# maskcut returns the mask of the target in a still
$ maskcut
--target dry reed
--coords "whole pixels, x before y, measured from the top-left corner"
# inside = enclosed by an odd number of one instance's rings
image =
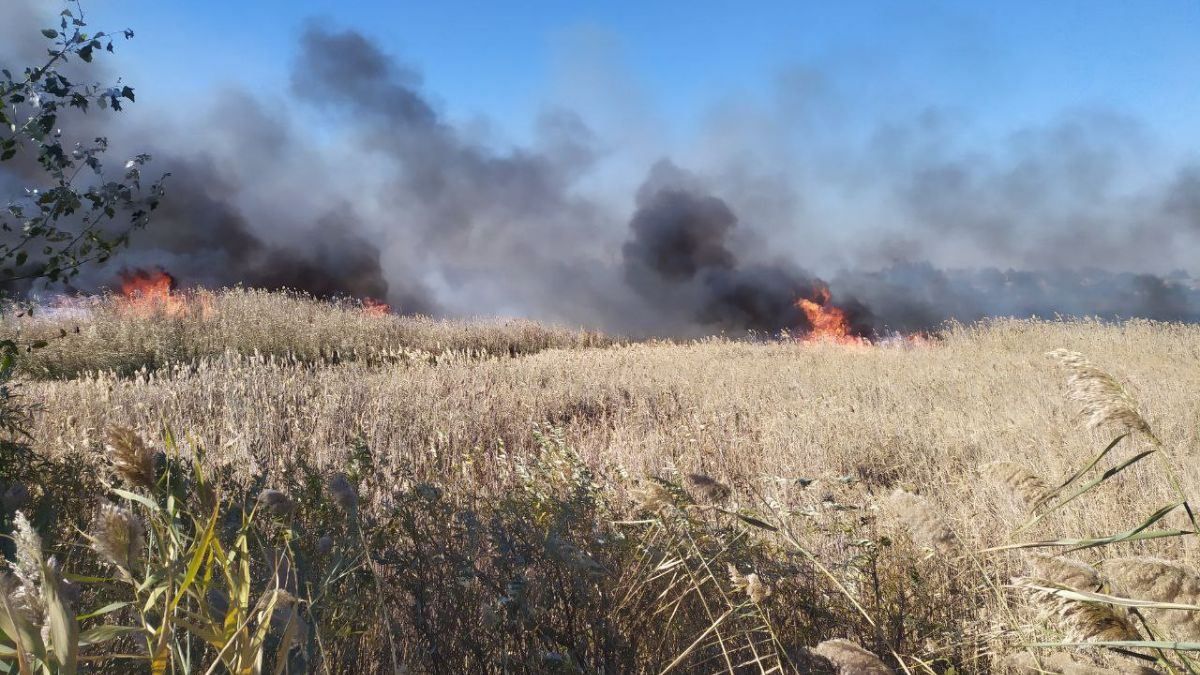
[[[1003,486],[1023,503],[1027,509],[1033,509],[1050,489],[1043,480],[1023,465],[1015,462],[1002,460],[988,463],[982,467],[983,474]]]
[[[1153,438],[1153,433],[1148,423],[1138,410],[1138,402],[1123,384],[1094,364],[1078,352],[1065,349],[1057,349],[1047,353],[1069,371],[1067,383],[1068,398],[1078,404],[1081,416],[1085,418],[1089,427],[1094,428],[1110,425],[1128,430],[1141,432]]]
[[[899,518],[900,522],[920,545],[930,548],[942,554],[953,554],[958,548],[957,538],[953,530],[929,503],[924,497],[901,490],[895,490],[887,502]]]
[[[1027,591],[1030,598],[1042,611],[1039,623],[1050,623],[1060,625],[1068,642],[1139,640],[1142,636],[1125,610],[1106,603],[1084,601],[1066,598],[1046,590],[1047,586],[1044,581],[1028,578],[1016,578],[1014,585]],[[1048,588],[1057,588],[1055,584]]]
[[[37,454],[81,465],[109,443],[112,464],[128,483],[142,486],[164,474],[148,445],[105,438],[110,426],[147,432],[170,426],[213,474],[261,495],[260,508],[282,518],[357,509],[369,523],[412,503],[430,512],[413,526],[440,527],[437,537],[394,531],[370,540],[401,561],[417,546],[443,567],[395,564],[385,582],[393,588],[406,576],[462,603],[431,605],[431,615],[468,639],[486,639],[480,606],[496,609],[498,642],[535,634],[531,605],[545,598],[548,577],[528,578],[519,566],[494,581],[498,600],[450,550],[455,537],[480,536],[454,516],[529,499],[541,530],[495,544],[556,560],[570,589],[592,588],[623,573],[597,544],[603,533],[551,531],[570,509],[554,509],[542,487],[513,491],[515,469],[539,451],[535,430],[552,424],[603,486],[614,519],[666,512],[682,520],[695,515],[674,508],[688,497],[649,479],[633,490],[624,476],[678,475],[693,500],[737,510],[761,497],[788,520],[795,541],[881,624],[926,632],[906,637],[901,654],[953,661],[962,673],[985,667],[960,655],[979,647],[980,623],[1003,612],[985,584],[952,584],[965,573],[961,552],[991,547],[1017,524],[977,482],[981,465],[1009,473],[998,481],[1026,501],[1038,488],[1013,466],[1035,467],[1042,476],[1067,476],[1096,451],[1093,439],[1064,423],[1056,375],[1035,356],[1063,344],[1104,363],[1122,363],[1122,377],[1138,387],[1164,444],[1193,455],[1200,447],[1192,423],[1200,372],[1177,365],[1200,339],[1200,327],[1138,322],[1127,323],[1002,321],[950,328],[942,338],[911,350],[715,340],[578,349],[601,344],[455,325],[421,324],[421,340],[380,341],[409,329],[401,321],[384,330],[344,308],[329,313],[307,300],[230,294],[224,323],[208,327],[163,319],[122,326],[116,319],[56,342],[24,372],[33,375],[75,375],[103,362],[113,369],[61,380],[25,379],[25,393],[40,403],[31,428]],[[775,567],[738,563],[774,588],[762,605],[794,632],[802,624],[809,645],[832,635],[891,635],[869,624],[820,573],[815,582],[795,572],[798,555]],[[1116,532],[1128,528],[1130,512],[1150,512],[1176,496],[1155,472],[1139,465],[1057,513],[1045,533]],[[1132,397],[1095,378],[1079,391],[1090,396],[1098,423],[1149,429]],[[1096,590],[1094,577],[1081,568],[1021,570],[1020,557],[989,559],[998,580],[1023,574],[1086,591]],[[944,554],[912,566],[907,545],[887,545],[875,504],[895,511],[916,542]],[[341,527],[318,530],[308,541],[322,561],[354,556]],[[1200,560],[1200,547],[1191,540],[1139,542],[1135,553],[1181,560]],[[486,346],[485,353],[367,359],[374,344],[443,353],[445,346]],[[659,578],[689,589],[668,557],[652,558],[656,543],[638,550]],[[732,518],[747,543],[772,551],[774,533]],[[1179,465],[1180,483],[1193,494],[1200,485],[1200,462]],[[566,605],[544,616],[578,616],[578,625],[610,621]],[[409,634],[402,648],[416,654],[438,635]],[[687,479],[689,471],[729,478],[732,486]],[[403,595],[400,613],[434,600]],[[903,492],[890,504],[885,496],[899,485],[925,496]],[[824,492],[836,493],[836,509],[819,503]],[[773,477],[762,496],[754,486],[761,475]],[[34,502],[48,498],[45,490],[31,481]],[[725,517],[711,508],[697,521]],[[642,500],[639,514],[628,497]]]
[[[1125,662],[1115,667],[1101,666],[1069,654],[1059,653],[1040,653],[1035,657],[1027,652],[1007,657],[1004,664],[1016,675],[1036,675],[1040,674],[1061,675],[1159,675],[1159,671],[1149,667]]]
[[[103,558],[117,567],[124,575],[139,567],[145,545],[145,530],[140,520],[127,509],[106,503],[98,510],[90,534],[93,549]]]
[[[153,485],[156,481],[155,454],[144,442],[138,434],[128,427],[115,426],[110,430],[106,447],[110,461],[117,473],[132,485],[145,488]]]
[[[894,675],[894,671],[874,654],[851,641],[844,639],[832,639],[820,643],[813,651],[818,655],[830,661],[837,669],[838,675]]]
[[[1129,557],[1104,560],[1101,567],[1104,574],[1112,583],[1114,594],[1133,599],[1195,606],[1200,608],[1200,576],[1195,567],[1179,562],[1147,557]],[[1165,632],[1167,637],[1178,640],[1200,640],[1200,611],[1149,608],[1140,610],[1145,614],[1152,627]]]

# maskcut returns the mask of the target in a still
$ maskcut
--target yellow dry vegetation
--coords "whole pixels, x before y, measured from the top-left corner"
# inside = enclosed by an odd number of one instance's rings
[[[535,425],[556,425],[589,462],[640,477],[672,466],[682,472],[702,472],[724,481],[776,484],[795,479],[853,479],[865,494],[902,488],[926,494],[973,544],[984,545],[1011,525],[1019,504],[979,478],[982,465],[1001,460],[1022,463],[1051,484],[1094,455],[1113,434],[1081,430],[1063,396],[1063,376],[1043,354],[1056,346],[1080,350],[1133,388],[1164,444],[1185,459],[1200,455],[1200,327],[1133,322],[1118,326],[1089,322],[1057,323],[1004,321],[951,329],[942,338],[915,345],[864,347],[829,344],[756,344],[715,339],[683,344],[640,344],[592,349],[553,349],[518,358],[454,353],[382,364],[351,362],[318,367],[280,357],[248,357],[232,353],[166,367],[134,377],[105,373],[27,384],[26,392],[43,406],[31,434],[49,449],[87,449],[112,425],[130,426],[153,437],[164,423],[208,450],[209,460],[269,472],[270,458],[294,453],[311,454],[323,467],[338,468],[356,442],[369,444],[383,467],[403,467],[420,479],[454,476],[488,485],[500,456],[532,448]],[[1134,472],[1112,495],[1111,509],[1088,508],[1072,515],[1080,531],[1118,531],[1135,505],[1167,501],[1169,487]],[[1190,488],[1200,486],[1200,462],[1183,462]]]
[[[184,449],[204,448],[204,463],[236,485],[283,485],[297,455],[330,476],[355,462],[356,449],[370,447],[374,488],[363,493],[363,511],[390,509],[390,491],[430,485],[477,500],[501,500],[513,486],[513,467],[538,453],[550,429],[577,453],[621,514],[635,513],[636,486],[655,476],[680,485],[687,474],[701,474],[732,488],[727,510],[766,506],[794,524],[798,541],[819,560],[852,560],[865,539],[897,552],[876,554],[874,574],[828,565],[848,593],[889,630],[920,637],[920,643],[875,639],[908,651],[880,655],[918,671],[941,658],[966,671],[983,670],[988,654],[1056,635],[1006,586],[1029,567],[1024,552],[982,552],[1017,541],[1104,535],[1129,530],[1179,494],[1200,492],[1200,326],[1130,322],[998,320],[971,326],[952,325],[933,339],[866,346],[770,341],[616,342],[591,333],[544,328],[528,323],[496,325],[361,316],[350,306],[322,307],[308,299],[236,291],[216,298],[213,319],[121,319],[112,311],[37,355],[32,374],[71,374],[71,378],[28,378],[22,392],[40,405],[29,430],[39,453],[71,456],[97,452],[111,426],[128,427],[151,439],[172,428]],[[1127,388],[1180,482],[1174,487],[1153,463],[1138,462],[1025,531],[1016,530],[1029,516],[1028,496],[995,479],[997,465],[1029,485],[1057,485],[1088,462],[1123,429],[1087,429],[1065,397],[1064,373],[1045,353],[1061,348],[1080,352]],[[1072,560],[1094,564],[1109,556],[1148,556],[1197,569],[1200,553],[1197,537],[1172,537],[1072,553]],[[924,547],[918,536],[931,526],[902,527],[911,510],[888,509],[899,490],[937,517],[938,545]],[[870,635],[869,622],[849,631],[832,626],[810,640]],[[1177,509],[1154,526],[1187,529],[1187,515]],[[1140,433],[1126,439],[1122,457],[1152,446]],[[937,630],[906,625],[908,615],[943,623]],[[761,602],[787,606],[786,593],[778,590]],[[372,358],[326,358],[335,349]]]

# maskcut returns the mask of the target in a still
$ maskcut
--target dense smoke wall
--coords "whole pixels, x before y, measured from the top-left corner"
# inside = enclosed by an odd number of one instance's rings
[[[704,190],[696,178],[665,161],[655,165],[636,196],[636,209],[629,223],[630,239],[622,246],[622,262],[625,281],[648,303],[672,315],[672,322],[680,324],[698,323],[715,330],[769,332],[791,327],[801,331],[811,328],[803,312],[796,307],[797,298],[814,298],[825,283],[783,260],[772,263],[742,261],[730,247],[730,238],[739,221],[727,203]],[[871,332],[871,316],[855,299],[842,297],[839,304],[852,310],[849,317],[859,335],[868,336]]]
[[[123,153],[152,152],[155,170],[170,172],[165,200],[153,223],[113,265],[82,275],[77,286],[90,291],[114,283],[119,267],[164,267],[186,286],[239,284],[386,300],[405,313],[526,316],[638,335],[683,335],[807,328],[795,299],[815,296],[826,283],[860,335],[929,329],[952,317],[1083,315],[1199,321],[1200,291],[1187,272],[1200,247],[1200,168],[1186,164],[1143,172],[1150,143],[1137,121],[1102,112],[1073,113],[979,147],[936,111],[878,123],[864,136],[820,125],[820,116],[787,112],[796,129],[742,111],[721,117],[695,140],[710,153],[662,151],[660,160],[635,168],[625,197],[592,189],[595,175],[611,168],[616,149],[588,126],[589,110],[548,109],[526,146],[506,147],[479,137],[445,118],[414,68],[393,59],[361,33],[311,24],[300,34],[288,92],[280,100],[232,89],[215,92],[207,106],[92,114],[62,124],[82,138],[105,134],[114,142],[109,162],[118,167]],[[0,33],[0,65],[21,68],[45,53],[37,32],[45,20],[28,0],[7,5]],[[0,187],[6,197],[38,180],[27,155],[0,166]],[[113,58],[83,73],[102,81],[120,66]],[[822,139],[787,153],[797,136]],[[821,95],[807,90],[805,106],[820,105]]]

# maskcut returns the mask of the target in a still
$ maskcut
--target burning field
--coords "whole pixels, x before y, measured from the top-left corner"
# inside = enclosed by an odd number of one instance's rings
[[[214,299],[221,294],[201,288],[183,288],[176,277],[161,267],[147,268],[126,268],[119,271],[112,290],[105,294],[51,294],[39,296],[30,310],[22,309],[19,314],[61,320],[75,319],[86,323],[93,309],[102,306],[123,316],[146,320],[157,318],[193,318],[204,320],[215,318]],[[879,341],[883,337],[871,327],[868,310],[852,301],[848,309],[835,303],[829,288],[823,281],[810,281],[804,295],[795,295],[775,323],[762,325],[775,327],[757,337],[769,339],[793,339],[805,342],[830,341],[837,343],[868,345]],[[381,318],[398,316],[398,312],[385,302],[374,297],[342,297],[331,304],[344,308],[355,307],[365,316]],[[922,338],[919,333],[904,335],[894,331],[885,341]],[[731,337],[747,336],[735,331]]]
[[[0,11],[0,62],[47,64],[0,71],[0,189],[16,195],[0,222],[0,672],[17,673],[579,673],[898,675],[1200,673],[1200,280],[1200,162],[1163,150],[1132,118],[1087,107],[1015,128],[909,100],[919,88],[877,77],[822,61],[789,70],[753,96],[739,94],[680,124],[659,121],[637,90],[572,32],[566,91],[585,80],[587,106],[550,101],[520,134],[428,92],[418,69],[393,56],[392,30],[371,33],[311,20],[284,46],[281,14],[266,32],[244,17],[217,41],[158,40],[192,47],[188,67],[230,62],[211,51],[248,26],[264,51],[293,54],[290,66],[253,64],[273,81],[163,95],[143,117],[132,88],[83,85],[72,70],[114,51],[109,33],[85,34],[81,3],[72,1],[45,29],[39,0],[6,0]],[[533,103],[480,69],[457,88],[533,110]],[[689,78],[710,50],[671,50],[675,17],[645,53],[685,55]],[[975,99],[992,72],[958,50]],[[136,147],[133,161],[98,163],[110,148]],[[875,110],[879,82],[904,91]],[[169,15],[200,3],[153,3]],[[483,46],[454,33],[440,45]],[[222,79],[187,71],[182,83]],[[33,39],[9,39],[24,21]]]
[[[822,289],[791,301],[798,329],[769,339],[628,342],[525,322],[462,322],[399,316],[373,304],[249,290],[180,291],[165,272],[126,272],[122,293],[79,302],[86,310],[11,318],[5,328],[44,335],[50,342],[23,363],[22,392],[40,401],[28,429],[55,482],[29,483],[22,498],[37,507],[85,514],[107,475],[130,486],[116,429],[128,429],[167,454],[169,471],[201,469],[234,504],[261,505],[254,529],[279,555],[294,556],[305,631],[324,631],[321,646],[294,652],[338,672],[341,662],[380,672],[397,663],[423,673],[450,659],[475,672],[517,662],[527,672],[548,672],[567,659],[622,672],[662,671],[675,662],[689,672],[741,672],[721,665],[726,657],[786,672],[832,672],[844,637],[913,672],[989,672],[1027,657],[1020,645],[1090,635],[1195,639],[1195,624],[1161,615],[1140,629],[1122,615],[1077,614],[1045,591],[1055,572],[1081,565],[1102,575],[1200,555],[1186,534],[1050,558],[995,547],[1124,531],[1200,484],[1193,420],[1200,376],[1166,355],[1194,352],[1200,329],[1186,324],[1004,321],[949,327],[928,339],[885,339],[855,330],[853,314]],[[1171,464],[1175,483],[1138,461],[1022,530],[1038,493],[1070,475],[1130,424],[1134,430],[1105,471],[1155,448]],[[1066,374],[1111,371],[1120,413],[1092,430],[1076,417]],[[1094,361],[1070,372],[1043,354],[1060,347],[1080,350]],[[1185,586],[1173,595],[1114,587],[1148,602],[1198,603]],[[1114,653],[1073,659],[1127,673],[1134,662]],[[1186,512],[1166,511],[1155,530],[1188,532]],[[355,565],[359,572],[336,581],[320,575]],[[369,629],[338,634],[341,620]]]
[[[121,270],[113,291],[104,295],[62,294],[45,296],[30,308],[23,307],[9,316],[4,329],[19,339],[48,342],[43,348],[29,352],[20,367],[40,377],[70,377],[87,372],[111,370],[124,373],[226,354],[255,354],[305,362],[364,359],[373,362],[400,353],[422,354],[434,359],[438,353],[516,356],[548,349],[629,344],[628,338],[516,319],[449,320],[397,314],[388,304],[372,299],[321,300],[304,294],[238,289],[219,291],[181,288],[172,274],[160,268]],[[773,334],[748,335],[754,342],[787,342],[885,348],[924,345],[936,335],[917,332],[882,336],[855,324],[849,311],[833,303],[827,288],[816,286],[813,300],[800,296],[790,306],[794,324]]]

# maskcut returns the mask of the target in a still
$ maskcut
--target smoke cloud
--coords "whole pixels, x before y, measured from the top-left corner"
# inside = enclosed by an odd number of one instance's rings
[[[934,328],[947,319],[1072,315],[1200,322],[1200,287],[1187,272],[1200,252],[1200,166],[1147,166],[1155,143],[1136,120],[1101,111],[1074,112],[1041,125],[975,143],[968,127],[935,109],[875,121],[865,135],[840,126],[835,75],[812,71],[781,81],[782,109],[771,112],[742,101],[717,112],[688,152],[662,147],[661,160],[622,178],[638,188],[619,196],[597,186],[622,153],[589,127],[592,110],[548,109],[525,147],[507,147],[448,119],[426,90],[418,70],[391,57],[362,33],[312,24],[302,31],[288,91],[281,99],[232,89],[212,92],[207,108],[91,114],[62,122],[82,138],[108,134],[113,164],[123,151],[154,153],[153,170],[170,172],[166,198],[153,223],[110,268],[91,270],[78,281],[86,291],[113,284],[118,267],[164,267],[185,286],[245,285],[386,300],[401,311],[453,316],[480,315],[526,316],[635,335],[693,335],[808,328],[796,299],[817,297],[827,285],[860,336]],[[0,65],[11,68],[33,63],[45,51],[37,33],[45,17],[28,0],[5,9],[7,23],[0,28]],[[37,178],[36,166],[22,157],[0,166],[0,187],[7,197]]]
[[[726,202],[704,191],[696,178],[665,161],[655,165],[637,195],[637,208],[630,222],[631,237],[622,248],[625,280],[654,307],[664,308],[672,322],[680,326],[698,323],[708,329],[774,331],[790,327],[803,331],[811,328],[805,314],[795,305],[798,298],[814,298],[824,283],[785,262],[743,264],[729,247],[729,238],[739,221]],[[850,317],[861,336],[870,334],[870,318],[859,302],[841,302],[853,309]]]

